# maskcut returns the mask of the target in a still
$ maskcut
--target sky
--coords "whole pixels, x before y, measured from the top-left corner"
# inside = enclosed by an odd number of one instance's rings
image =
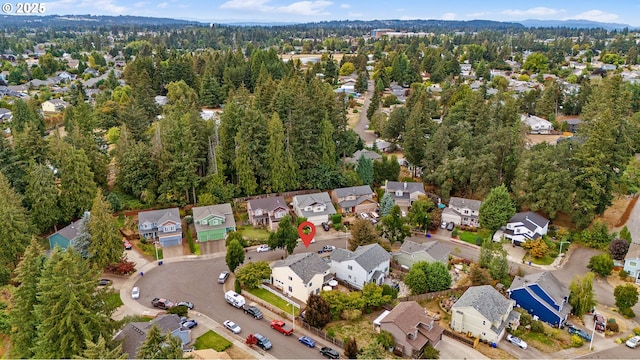
[[[46,2],[45,15],[55,14],[128,15],[177,18],[207,22],[313,22],[329,20],[441,19],[448,20],[469,20],[478,19],[504,21],[516,21],[530,19],[553,20],[580,19],[604,22],[612,22],[640,26],[640,0],[622,0],[596,1],[588,0],[552,1],[542,0],[530,1],[514,0],[510,1],[498,0],[454,0],[450,1],[416,0],[391,1],[385,0],[223,0],[206,1],[164,0],[159,1],[129,0],[59,0]]]

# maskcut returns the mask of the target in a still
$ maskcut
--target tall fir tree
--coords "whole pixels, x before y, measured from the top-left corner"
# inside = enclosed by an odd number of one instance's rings
[[[37,229],[42,233],[57,223],[60,219],[60,213],[58,205],[58,192],[59,192],[53,170],[43,164],[39,164],[31,162],[26,178],[27,184],[25,191],[25,202],[31,210],[31,216]]]
[[[88,210],[81,218],[78,226],[77,235],[73,242],[71,244],[71,248],[75,251],[79,253],[84,259],[88,259],[91,255],[90,249],[91,245],[91,234],[89,230],[90,226],[90,213]]]
[[[283,125],[277,112],[274,112],[268,126],[269,138],[266,157],[270,174],[268,178],[267,193],[273,192],[277,193],[287,191],[287,183],[296,175],[294,175],[282,170],[287,170],[286,164],[282,163],[286,161],[285,150],[286,140]]]
[[[119,344],[112,348],[111,349],[104,337],[100,336],[97,342],[94,342],[88,339],[86,343],[86,347],[81,357],[80,355],[75,359],[111,359],[124,360],[128,358],[127,354],[123,353],[122,344]]]
[[[335,142],[333,140],[333,127],[330,121],[325,117],[321,122],[320,126],[321,130],[318,146],[321,156],[320,162],[320,166],[329,169],[335,168],[336,164]]]
[[[64,145],[60,156],[60,162],[58,165],[61,175],[60,176],[60,204],[63,220],[70,221],[81,215],[90,208],[97,188],[95,183],[93,174],[90,169],[88,158],[83,150],[76,150],[70,145]]]
[[[162,335],[160,328],[154,324],[147,333],[147,337],[138,350],[138,353],[133,356],[130,353],[130,357],[135,357],[141,359],[183,359],[182,341],[178,337],[174,337],[170,332],[165,335]]]
[[[364,157],[362,154],[358,160],[356,170],[358,174],[362,180],[364,184],[368,185],[372,185],[374,176],[373,161]]]
[[[91,240],[89,249],[90,257],[90,261],[99,268],[103,268],[108,265],[116,263],[122,259],[123,253],[122,241],[118,235],[118,230],[117,219],[113,217],[110,204],[104,197],[101,189],[98,189],[91,208],[89,224],[89,231],[91,235]]]

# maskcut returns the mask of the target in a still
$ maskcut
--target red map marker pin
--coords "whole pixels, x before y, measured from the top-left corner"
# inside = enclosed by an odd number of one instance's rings
[[[307,247],[308,248],[315,235],[316,231],[314,224],[308,221],[305,221],[299,225],[298,230],[299,235],[303,242],[306,248]],[[308,234],[304,231],[305,228],[309,228],[310,230]]]

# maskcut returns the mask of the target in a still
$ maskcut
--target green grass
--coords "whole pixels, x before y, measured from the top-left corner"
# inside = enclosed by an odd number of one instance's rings
[[[195,347],[197,350],[208,349],[213,349],[218,352],[224,351],[232,345],[232,343],[219,334],[212,330],[210,330],[205,333],[197,338],[195,343]]]
[[[525,261],[530,261],[535,264],[540,265],[550,265],[556,259],[548,255],[543,256],[545,257],[539,258],[534,258],[530,256],[529,255],[525,256]]]
[[[144,244],[140,241],[139,246],[139,247],[144,254],[151,257],[155,259],[156,257],[156,251],[153,244],[147,243],[148,244]],[[157,251],[158,253],[158,259],[163,259],[163,252],[161,247],[158,247]]]
[[[276,307],[280,309],[284,312],[290,314],[291,312],[291,306],[288,302],[284,300],[272,293],[264,289],[260,288],[254,289],[244,289],[254,295]],[[295,311],[295,315],[299,315],[300,310],[298,307],[294,307]]]
[[[113,308],[117,308],[123,305],[123,303],[120,297],[120,293],[118,292],[113,292],[107,297],[106,301],[108,306],[113,306]]]
[[[238,227],[237,231],[241,232],[244,238],[248,239],[249,240],[254,239],[258,240],[265,241],[268,239],[269,235],[269,231],[262,229],[257,229],[250,225],[248,225],[244,226]]]
[[[466,231],[459,230],[458,233],[460,240],[464,241],[471,244],[476,245],[476,238],[481,237],[483,240],[487,238],[492,234],[489,230],[484,229],[480,229],[480,230],[476,232]]]
[[[547,335],[546,334],[529,331],[530,332],[527,332],[522,336],[525,341],[529,341],[531,342],[536,341],[543,344],[551,346],[555,343],[553,339],[552,339]]]

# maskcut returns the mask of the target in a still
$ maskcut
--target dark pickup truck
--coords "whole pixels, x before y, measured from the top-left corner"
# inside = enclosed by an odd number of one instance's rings
[[[151,301],[153,306],[161,309],[166,310],[174,306],[174,303],[169,300],[170,299],[160,298],[155,298]]]

